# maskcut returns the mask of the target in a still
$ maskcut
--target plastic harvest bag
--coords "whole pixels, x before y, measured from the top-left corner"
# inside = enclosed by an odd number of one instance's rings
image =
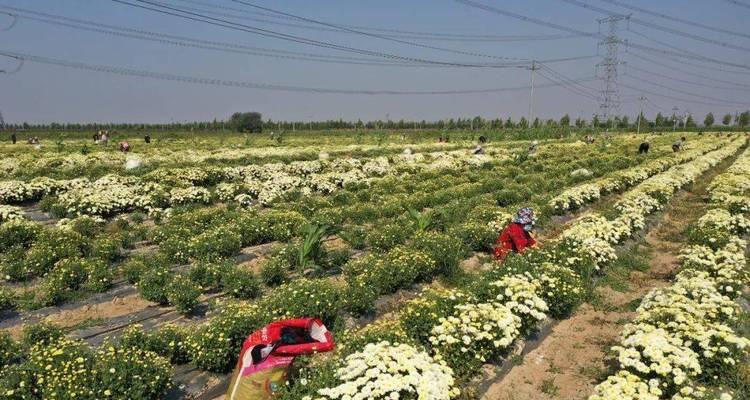
[[[295,358],[300,355],[331,351],[335,345],[331,334],[318,318],[301,318],[289,320],[276,321],[253,333],[247,338],[243,344],[239,359],[231,380],[226,400],[260,400],[271,399],[273,395],[286,381],[289,370]]]

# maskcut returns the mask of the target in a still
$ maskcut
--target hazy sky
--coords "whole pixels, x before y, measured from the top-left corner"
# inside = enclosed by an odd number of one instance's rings
[[[435,119],[460,116],[511,117],[517,119],[528,114],[529,90],[495,93],[411,96],[320,94],[200,85],[110,74],[35,63],[29,60],[17,74],[0,74],[0,111],[8,122],[94,121],[151,122],[221,119],[236,111],[256,110],[273,119],[411,119]],[[527,86],[531,72],[521,69],[406,67],[339,64],[264,57],[177,46],[80,30],[20,18],[10,30],[0,31],[0,50],[71,61],[204,78],[317,88],[416,91],[479,89]],[[282,0],[247,0],[255,4],[331,23],[433,33],[508,36],[560,35],[565,32],[490,13],[450,0]],[[750,108],[750,71],[692,60],[680,61],[649,53],[639,54],[662,65],[638,58],[633,50],[621,46],[620,83],[654,93],[650,94],[621,87],[622,112],[634,117],[638,109],[637,97],[643,94],[651,100],[644,107],[650,117],[659,110],[669,112],[676,106],[701,120],[706,112],[730,113]],[[380,59],[256,35],[138,9],[107,0],[0,0],[0,6],[9,6],[117,26],[256,47],[385,61]],[[619,35],[633,42],[659,48],[673,47],[736,64],[750,65],[750,39],[634,13],[636,18],[748,49],[741,51],[666,33],[632,23],[621,23]],[[547,59],[604,54],[594,38],[580,37],[555,40],[484,42],[405,40],[467,52],[522,59]],[[488,63],[502,60],[428,49],[350,33],[313,30],[246,19],[233,19],[247,25],[366,50],[407,57],[463,63]],[[750,7],[742,7],[725,0],[618,0],[625,3],[715,27],[749,34]],[[600,14],[557,0],[475,0],[488,5],[584,31],[597,33]],[[566,113],[589,118],[598,110],[598,102],[565,87],[539,88],[535,91],[534,115],[546,118],[558,118]],[[258,10],[228,0],[157,0],[163,3],[288,24],[304,23],[252,14]],[[569,79],[593,77],[601,57],[548,65]],[[580,0],[592,5],[624,12],[631,12],[600,0]],[[0,70],[13,70],[15,61],[0,56]],[[192,1],[245,10],[249,13],[196,5]],[[6,28],[13,19],[0,13],[0,29]],[[602,90],[601,80],[582,83],[592,89]],[[718,103],[710,97],[737,104],[706,105],[698,102]],[[537,84],[550,83],[543,76],[537,75]],[[701,79],[693,74],[708,76],[714,80]]]

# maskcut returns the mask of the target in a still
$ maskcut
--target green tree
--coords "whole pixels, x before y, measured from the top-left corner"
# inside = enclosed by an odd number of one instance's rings
[[[508,117],[505,122],[504,125],[505,128],[514,128],[515,126],[515,125],[510,117]]]
[[[629,120],[628,116],[624,116],[620,119],[619,123],[619,127],[622,128],[628,128],[629,126]]]
[[[692,115],[689,114],[685,122],[685,127],[688,128],[693,128],[697,126],[692,116]]]
[[[725,114],[722,120],[723,125],[728,126],[730,125],[732,120],[732,116],[729,114]]]
[[[586,121],[583,119],[579,117],[575,119],[575,126],[578,128],[585,128],[586,126]]]
[[[705,116],[704,121],[704,126],[707,128],[711,127],[714,123],[715,122],[714,115],[710,112]]]
[[[666,125],[666,120],[663,115],[660,112],[656,114],[655,121],[655,126],[658,127],[662,127]]]
[[[598,128],[600,125],[600,121],[598,115],[594,115],[592,119],[592,125],[594,128]]]
[[[525,117],[521,117],[518,124],[516,125],[520,128],[524,129],[528,127],[528,122]]]
[[[534,119],[533,124],[533,128],[537,128],[540,127],[541,123],[538,117]]]
[[[738,125],[743,128],[748,126],[749,124],[750,126],[750,110],[749,110],[740,114],[740,115],[738,119]]]
[[[262,132],[263,123],[261,114],[257,112],[237,112],[232,115],[229,122],[233,129],[238,132],[245,133],[249,133]]]
[[[560,126],[563,127],[569,127],[570,125],[570,118],[568,114],[565,114],[560,120]]]

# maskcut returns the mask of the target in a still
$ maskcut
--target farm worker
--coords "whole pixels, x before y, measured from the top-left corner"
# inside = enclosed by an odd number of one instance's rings
[[[151,142],[151,138],[149,134],[145,135],[144,140],[146,144],[147,142],[147,144]]]
[[[531,234],[535,222],[533,209],[529,208],[521,208],[513,218],[512,223],[505,228],[498,237],[494,251],[495,259],[502,260],[511,252],[520,253],[524,252],[527,248],[536,246],[536,242]]]
[[[536,154],[537,146],[539,142],[536,140],[534,140],[530,145],[527,150],[527,155],[532,156]]]
[[[642,142],[639,147],[638,153],[641,154],[648,154],[650,146],[651,145],[647,142]]]
[[[680,139],[675,142],[672,146],[673,152],[677,152],[681,150],[684,142],[686,139],[685,137],[681,137]]]
[[[477,146],[472,152],[473,155],[476,155],[485,154],[484,150],[481,145],[477,145]]]
[[[15,132],[14,131],[11,135],[11,138],[12,144],[16,144],[17,140],[17,137]]]
[[[126,153],[130,150],[130,146],[128,142],[126,141],[124,141],[119,143],[120,151],[124,152],[122,153]]]

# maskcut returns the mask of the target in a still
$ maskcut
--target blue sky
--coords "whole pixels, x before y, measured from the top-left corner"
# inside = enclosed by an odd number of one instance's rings
[[[101,73],[27,62],[17,74],[0,74],[0,111],[8,122],[94,121],[151,122],[221,119],[236,111],[256,110],[271,118],[303,120],[337,118],[351,119],[433,119],[476,115],[517,119],[528,114],[528,90],[485,94],[410,96],[380,96],[300,93],[199,85]],[[0,32],[0,50],[79,62],[198,77],[317,88],[418,91],[497,88],[529,85],[530,72],[522,69],[457,68],[368,66],[279,59],[181,47],[72,29],[20,18],[12,29]],[[449,0],[355,0],[283,1],[253,0],[256,4],[332,23],[425,32],[482,35],[555,35],[561,31],[493,14]],[[661,66],[635,57],[629,49],[621,49],[625,65],[620,67],[621,83],[652,92],[644,108],[649,116],[676,106],[701,119],[706,112],[725,113],[750,108],[750,69],[743,74],[714,70],[735,68],[696,61],[677,61],[646,53]],[[108,0],[0,0],[0,4],[107,24],[244,45],[339,56],[362,56],[269,38],[140,10]],[[543,59],[604,54],[596,39],[586,38],[512,42],[443,42],[410,40],[426,44],[497,56],[526,59]],[[240,19],[236,22],[352,47],[405,56],[457,62],[492,62],[497,60],[426,49],[355,34],[317,31]],[[734,31],[747,32],[750,10],[722,0],[620,0],[629,4]],[[588,32],[597,32],[600,14],[557,0],[479,0],[485,4]],[[629,40],[654,47],[665,48],[642,35],[693,53],[750,66],[750,53],[701,42],[623,22],[620,34]],[[563,87],[537,89],[534,104],[535,116],[556,119],[565,114],[589,118],[599,109],[596,101]],[[727,35],[635,13],[638,18],[750,49],[750,39]],[[571,80],[595,76],[598,58],[548,65]],[[621,87],[622,113],[636,116],[640,92]],[[202,0],[211,4],[254,11],[249,7],[227,0]],[[729,90],[736,85],[698,78],[690,73],[741,84],[745,90]],[[583,0],[590,4],[623,12],[628,11],[597,0]],[[716,101],[696,97],[691,94],[722,99],[733,104],[698,104]],[[0,69],[13,69],[14,61],[0,57]],[[195,8],[182,0],[160,0],[178,6]],[[8,26],[12,18],[0,14],[0,29]],[[591,89],[601,90],[601,81],[584,83]],[[642,77],[663,86],[642,82]],[[537,75],[538,84],[549,82]]]

